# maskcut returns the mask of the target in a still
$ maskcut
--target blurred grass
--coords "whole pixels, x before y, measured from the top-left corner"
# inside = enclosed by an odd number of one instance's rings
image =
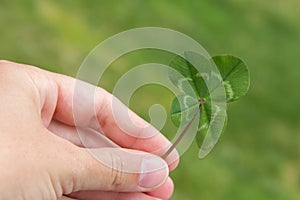
[[[77,1],[66,0],[58,1],[16,1],[2,0],[0,8],[0,58],[35,65],[49,70],[74,76],[85,56],[100,42],[112,35],[131,28],[146,26],[158,26],[178,30],[192,37],[201,43],[212,55],[226,53],[236,55],[244,59],[248,65],[251,73],[251,86],[249,94],[237,103],[229,106],[229,122],[227,130],[212,153],[202,161],[197,158],[198,148],[194,145],[185,153],[177,170],[171,174],[175,182],[175,193],[172,199],[177,200],[181,199],[190,200],[203,199],[207,200],[226,199],[270,199],[275,200],[300,199],[300,95],[299,91],[300,79],[300,69],[299,64],[300,46],[300,0],[270,1],[257,0],[247,1],[238,0],[168,1]],[[168,54],[152,50],[145,50],[140,52],[134,52],[117,60],[107,72],[101,86],[111,91],[119,76],[135,65],[150,62],[167,63],[170,58]],[[130,107],[148,120],[147,111],[152,104],[159,103],[168,107],[173,95],[166,89],[156,86],[147,86],[138,90],[131,101]],[[170,138],[175,130],[169,120],[163,130]]]

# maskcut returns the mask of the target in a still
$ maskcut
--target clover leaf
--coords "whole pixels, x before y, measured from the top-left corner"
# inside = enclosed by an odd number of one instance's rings
[[[179,126],[185,117],[183,115],[189,116],[189,121],[177,139],[164,155],[165,157],[175,148],[186,133],[190,126],[197,117],[199,117],[198,132],[197,130],[196,140],[199,147],[203,144],[206,137],[210,140],[207,144],[214,145],[217,140],[218,140],[219,134],[223,132],[227,123],[227,118],[226,109],[221,111],[218,102],[219,100],[223,100],[225,104],[231,102],[236,101],[247,93],[249,86],[249,72],[244,62],[239,58],[229,55],[219,55],[208,59],[194,52],[185,52],[184,57],[178,56],[175,57],[170,64],[173,70],[170,71],[169,76],[170,79],[173,83],[183,94],[174,98],[171,107],[171,119],[176,126]],[[195,95],[191,95],[185,91],[187,91],[183,83],[184,81],[189,84]],[[223,99],[218,97],[218,91],[221,95],[222,91],[225,93]],[[190,61],[194,64],[200,65],[201,69],[192,65]],[[216,66],[217,73],[214,71],[212,66]],[[185,114],[189,112],[193,114]],[[208,145],[205,147],[210,148]]]

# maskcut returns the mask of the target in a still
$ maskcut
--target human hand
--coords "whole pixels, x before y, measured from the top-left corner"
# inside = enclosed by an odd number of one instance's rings
[[[171,143],[160,133],[150,138],[139,138],[126,134],[117,124],[112,113],[111,101],[114,97],[101,88],[96,88],[96,105],[86,105],[84,89],[79,94],[78,102],[73,102],[81,106],[80,119],[75,123],[72,106],[73,100],[75,79],[46,71],[30,66],[0,60],[0,163],[0,199],[57,199],[61,200],[74,199],[84,199],[91,200],[95,199],[144,200],[168,199],[173,191],[173,182],[168,176],[168,168],[166,162],[159,157],[149,153],[159,152]],[[114,143],[123,148],[98,148],[103,145],[101,139],[94,140],[89,138],[90,131],[96,131],[99,124],[101,131]],[[139,127],[134,126],[132,130],[135,134],[144,133],[151,129],[142,128],[149,124],[127,109]],[[170,170],[174,169],[179,161],[175,151],[167,161]],[[84,145],[76,130],[76,125],[80,127],[86,135]],[[129,166],[140,172],[160,169],[149,173],[134,173],[123,169]],[[91,106],[95,106],[96,111],[91,113]],[[101,160],[105,161],[114,167],[107,166]],[[86,87],[94,87],[87,84]],[[162,156],[162,152],[157,154]]]

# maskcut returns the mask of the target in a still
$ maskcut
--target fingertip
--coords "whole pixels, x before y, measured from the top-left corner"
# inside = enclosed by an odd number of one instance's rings
[[[180,159],[180,157],[178,152],[175,148],[169,155],[170,156],[165,157],[167,158],[165,159],[168,164],[170,172],[171,171],[172,171],[178,166]]]
[[[174,184],[171,178],[169,176],[168,178],[164,184],[160,187],[157,189],[150,192],[147,192],[148,195],[149,193],[149,195],[154,197],[157,198],[161,199],[166,200],[170,199],[173,193],[174,189]]]
[[[166,161],[161,158],[157,156],[153,155],[151,156],[153,157],[147,157],[142,160],[141,167],[141,172],[139,180],[139,186],[146,189],[150,190],[153,189],[158,188],[163,185],[166,181],[168,177],[169,173],[169,171]]]
[[[178,165],[180,160],[178,151],[174,150],[166,159],[166,161],[169,165],[170,172],[171,171],[173,171]]]

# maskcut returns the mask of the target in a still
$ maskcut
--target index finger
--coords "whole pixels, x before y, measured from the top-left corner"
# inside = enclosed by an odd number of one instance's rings
[[[84,127],[89,127],[101,132],[113,141],[122,147],[145,151],[161,155],[170,147],[171,143],[167,138],[146,121],[141,118],[128,108],[120,101],[115,97],[103,89],[75,79],[70,77],[54,73],[50,73],[50,75],[57,84],[58,88],[58,97],[56,109],[54,116],[55,119],[70,125]],[[171,154],[169,159],[176,160],[178,159],[177,153],[174,150],[173,157]]]

